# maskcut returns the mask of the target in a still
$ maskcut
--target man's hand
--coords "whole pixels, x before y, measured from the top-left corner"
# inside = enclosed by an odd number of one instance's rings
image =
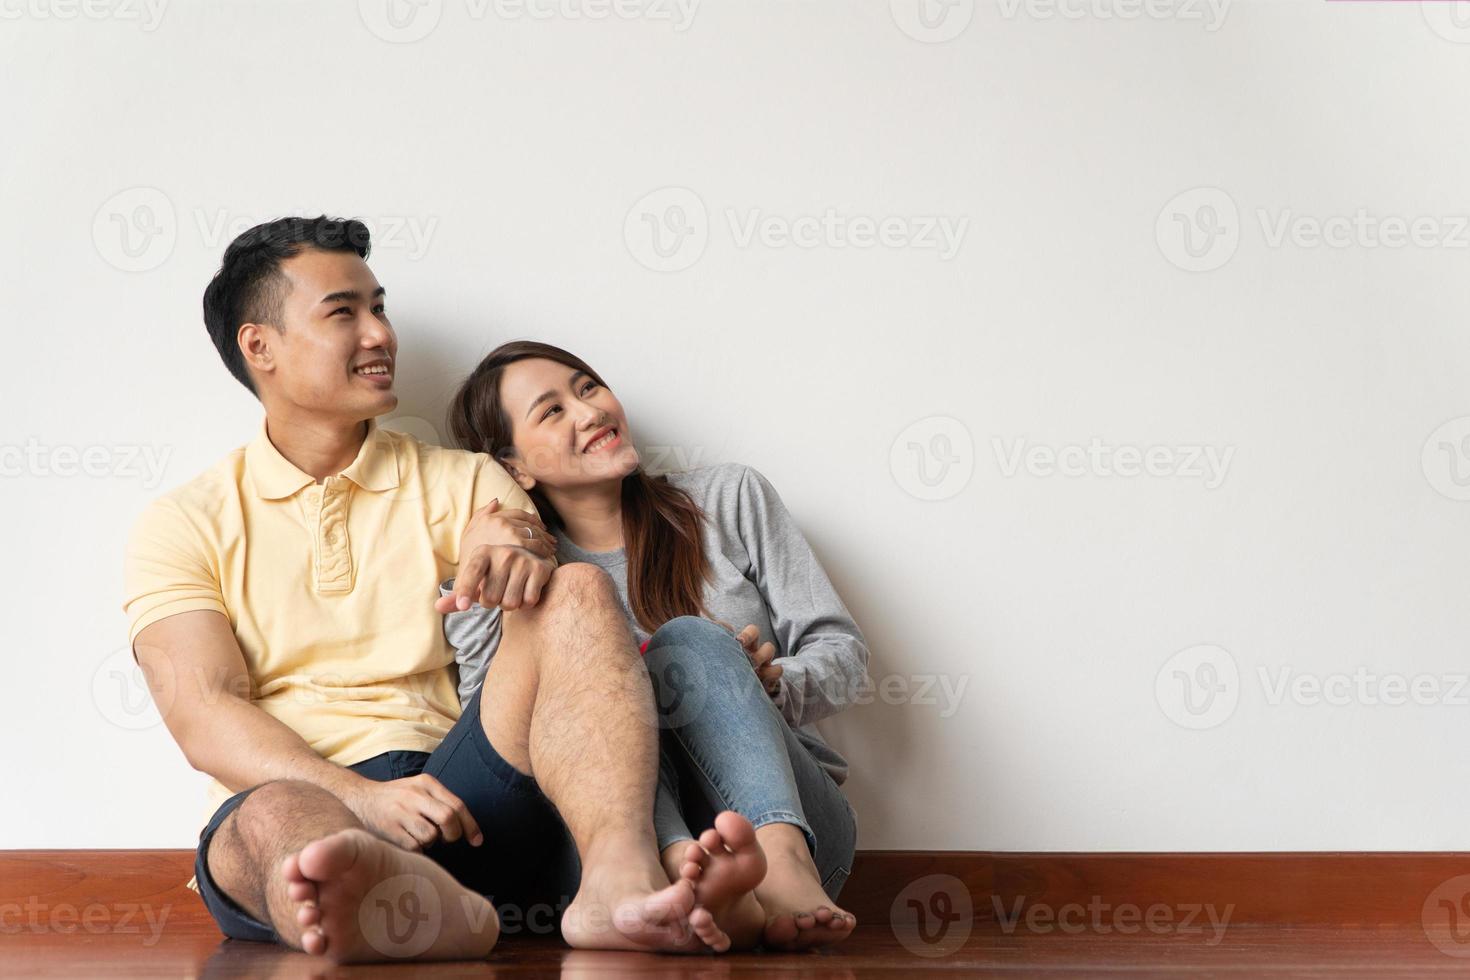
[[[554,568],[555,540],[535,515],[515,509],[501,511],[497,498],[473,515],[461,539],[461,560],[453,592],[436,600],[435,607],[440,614],[466,610],[476,601],[485,607],[512,610],[536,604]]]
[[[757,649],[756,645],[759,638],[759,629],[752,623],[739,632],[737,636],[768,695],[774,697],[780,692],[780,680],[783,670],[781,666],[775,662],[775,645],[770,642],[762,643]]]
[[[422,851],[440,840],[450,842],[464,838],[474,847],[483,844],[483,835],[463,802],[431,775],[421,773],[414,776],[383,782],[364,780],[343,796],[343,801],[369,829],[399,846],[412,851]]]

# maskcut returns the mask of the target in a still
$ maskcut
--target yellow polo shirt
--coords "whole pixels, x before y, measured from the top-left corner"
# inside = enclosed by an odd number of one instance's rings
[[[442,616],[433,609],[440,582],[456,574],[460,536],[473,512],[497,496],[504,507],[536,512],[527,495],[490,456],[429,445],[372,423],[356,459],[339,475],[317,483],[282,456],[267,437],[264,422],[257,437],[196,478],[151,503],[133,527],[126,554],[125,583],[130,645],[145,626],[190,610],[210,609],[227,616],[248,666],[252,702],[293,729],[321,756],[345,767],[390,750],[433,751],[460,715],[453,651],[443,635]],[[236,790],[214,781],[210,787],[210,813]]]

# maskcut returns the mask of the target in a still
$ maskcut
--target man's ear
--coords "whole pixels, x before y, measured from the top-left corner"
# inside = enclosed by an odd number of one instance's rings
[[[277,336],[277,332],[255,323],[246,323],[241,325],[237,333],[237,340],[246,364],[256,372],[266,374],[274,371],[274,353],[271,341]]]

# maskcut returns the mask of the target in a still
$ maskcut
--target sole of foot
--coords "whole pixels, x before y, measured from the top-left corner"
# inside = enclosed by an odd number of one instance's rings
[[[277,930],[287,942],[307,953],[337,963],[413,960],[482,959],[490,952],[499,936],[499,918],[488,900],[458,884],[450,874],[426,856],[405,851],[360,829],[339,831],[311,843],[283,860],[280,870],[290,908],[277,917]]]
[[[759,942],[767,917],[753,893],[765,877],[767,869],[766,856],[748,819],[732,811],[724,811],[716,816],[714,827],[704,832],[696,843],[690,843],[684,855],[679,875],[693,883],[698,905],[691,917],[691,923],[697,935],[715,952],[725,952],[733,948],[750,948]]]

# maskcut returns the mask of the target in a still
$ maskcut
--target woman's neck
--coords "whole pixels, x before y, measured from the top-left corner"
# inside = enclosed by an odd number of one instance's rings
[[[542,487],[543,492],[554,508],[562,524],[563,532],[575,546],[587,551],[598,552],[616,551],[624,546],[621,510],[622,480],[568,490],[558,488]]]

